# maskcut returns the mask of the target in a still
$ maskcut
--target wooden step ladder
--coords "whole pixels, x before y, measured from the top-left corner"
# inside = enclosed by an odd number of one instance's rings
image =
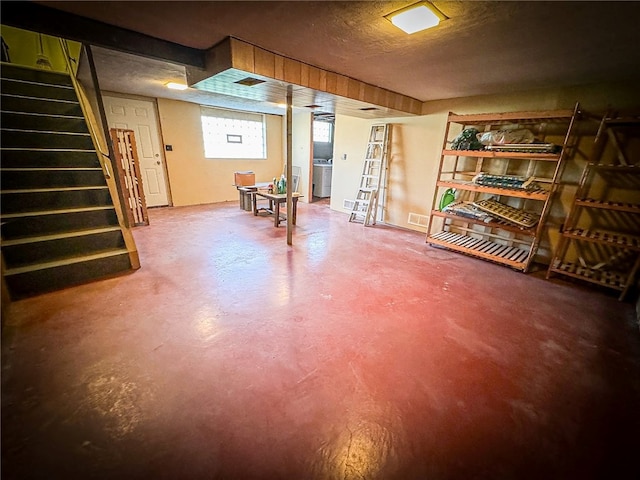
[[[359,188],[349,218],[349,222],[362,221],[364,226],[375,225],[376,221],[383,221],[387,159],[391,124],[377,124],[371,126]]]

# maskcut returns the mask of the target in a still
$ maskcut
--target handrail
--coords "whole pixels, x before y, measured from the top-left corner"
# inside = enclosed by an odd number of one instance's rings
[[[71,57],[66,40],[59,37],[61,47],[74,89],[78,95],[79,102],[87,123],[91,137],[107,180],[112,182],[109,187],[112,192],[112,196],[118,199],[117,209],[119,221],[128,230],[131,226],[129,220],[123,209],[128,202],[120,182],[113,179],[110,169],[117,175],[115,160],[116,155],[109,134],[109,130],[103,106],[100,97],[101,95],[90,45],[83,44],[84,51],[87,56],[92,82],[96,92],[99,116],[104,134],[104,141],[109,153],[105,153],[100,147],[100,139],[92,120],[98,121],[93,111],[90,110],[90,102],[83,88],[78,79],[70,61]],[[131,246],[129,244],[129,240],[125,240],[131,253],[136,251],[134,241],[130,238]],[[139,266],[139,260],[136,252],[131,261]]]
[[[67,44],[66,40],[62,38],[58,38],[60,43],[67,69],[69,73],[75,90],[79,95],[82,91],[75,72],[71,63],[72,60],[78,61],[72,58]],[[111,160],[110,155],[102,150],[100,145],[99,138],[92,123],[89,119],[90,118],[87,114],[84,102],[80,101],[80,105],[87,119],[87,123],[94,146],[99,154],[108,159]],[[105,170],[105,174],[106,178],[111,178],[111,174],[109,170],[108,162],[101,162]]]

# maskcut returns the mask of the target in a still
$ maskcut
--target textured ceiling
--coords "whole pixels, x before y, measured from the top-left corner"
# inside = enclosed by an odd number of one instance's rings
[[[449,19],[436,28],[409,36],[396,29],[382,16],[413,1],[377,2],[373,1],[213,2],[112,2],[55,1],[38,3],[190,47],[208,49],[230,35],[287,57],[397,92],[422,101],[618,80],[640,80],[640,2],[535,2],[453,1],[433,2]]]

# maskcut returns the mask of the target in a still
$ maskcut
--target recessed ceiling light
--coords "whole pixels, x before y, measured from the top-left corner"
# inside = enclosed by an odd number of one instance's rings
[[[287,104],[280,103],[279,102],[276,106],[280,108],[287,108]]]
[[[182,84],[174,82],[169,82],[167,83],[166,84],[167,88],[177,90],[185,90],[189,87],[185,84]]]
[[[437,26],[441,20],[448,18],[432,4],[430,2],[422,1],[386,15],[385,16],[392,24],[409,34],[413,33]]]

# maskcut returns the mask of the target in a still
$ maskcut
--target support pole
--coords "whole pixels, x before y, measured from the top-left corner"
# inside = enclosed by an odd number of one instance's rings
[[[288,85],[287,90],[286,127],[287,150],[286,161],[286,187],[287,225],[287,244],[292,246],[292,224],[293,218],[292,195],[293,186],[292,181],[292,115],[292,85]]]

